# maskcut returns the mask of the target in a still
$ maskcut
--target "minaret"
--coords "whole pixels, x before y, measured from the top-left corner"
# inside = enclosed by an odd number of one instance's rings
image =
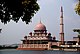
[[[63,18],[63,9],[61,5],[61,11],[60,22],[60,41],[61,41],[60,45],[64,44],[64,29]]]

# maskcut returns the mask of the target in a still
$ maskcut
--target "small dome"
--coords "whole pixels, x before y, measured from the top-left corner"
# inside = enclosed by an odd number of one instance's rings
[[[40,22],[41,23],[39,23],[35,26],[35,30],[46,30],[46,29],[45,25]]]
[[[57,38],[54,36],[53,39],[54,40]]]

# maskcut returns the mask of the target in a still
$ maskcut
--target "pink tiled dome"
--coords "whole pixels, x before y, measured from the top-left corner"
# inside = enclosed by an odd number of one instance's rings
[[[46,29],[45,25],[40,22],[41,23],[39,23],[35,26],[35,30],[46,30]]]

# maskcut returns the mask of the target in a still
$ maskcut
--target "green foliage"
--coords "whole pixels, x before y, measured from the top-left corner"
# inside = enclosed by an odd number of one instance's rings
[[[80,29],[73,29],[74,32],[78,32],[79,35],[80,33]]]
[[[76,14],[80,15],[80,0],[79,1],[77,5],[76,3],[75,10]]]
[[[36,15],[36,13],[40,8],[37,2],[37,0],[0,0],[0,19],[2,23],[7,24],[7,22],[10,22],[12,20],[16,22],[18,22],[21,17],[22,21],[26,23],[27,25],[29,23],[31,19],[34,15],[35,13]]]
[[[80,37],[80,29],[73,29],[73,31],[78,33],[78,37]]]
[[[52,45],[51,48],[58,48],[58,46],[54,45]]]
[[[0,28],[0,34],[1,32],[2,28],[1,30]]]

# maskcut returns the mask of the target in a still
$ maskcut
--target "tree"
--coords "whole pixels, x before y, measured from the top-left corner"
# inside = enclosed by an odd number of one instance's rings
[[[1,32],[2,28],[1,30],[0,28],[0,34]]]
[[[22,21],[26,23],[27,25],[29,23],[31,19],[34,15],[35,13],[36,15],[36,13],[40,8],[37,2],[37,0],[0,0],[0,19],[2,23],[6,24],[12,20],[15,22],[18,22],[21,17]]]
[[[80,0],[79,1],[76,5],[75,8],[75,10],[76,14],[80,15],[80,4]]]
[[[73,29],[74,32],[78,32],[78,37],[80,37],[80,29]]]

